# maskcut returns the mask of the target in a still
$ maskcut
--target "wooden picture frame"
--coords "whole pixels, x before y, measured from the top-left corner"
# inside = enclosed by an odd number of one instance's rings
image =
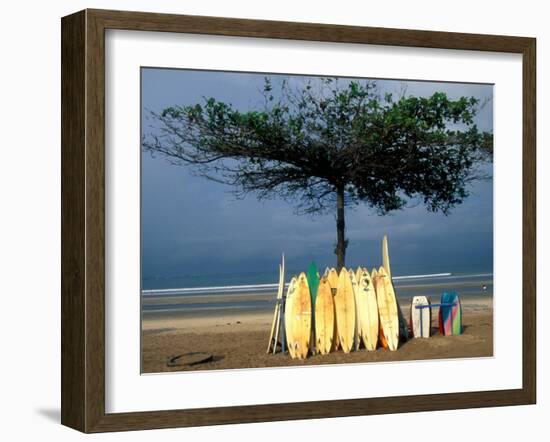
[[[99,432],[300,419],[531,404],[536,400],[536,76],[536,42],[533,38],[332,25],[98,10],[85,10],[62,18],[62,332],[62,424],[84,432]],[[514,53],[522,55],[523,83],[523,321],[522,388],[518,389],[291,403],[109,414],[105,412],[105,157],[105,29],[114,29],[333,42]]]

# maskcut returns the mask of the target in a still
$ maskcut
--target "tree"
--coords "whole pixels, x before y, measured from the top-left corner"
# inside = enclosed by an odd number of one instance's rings
[[[156,130],[142,139],[143,150],[164,155],[171,163],[193,165],[198,173],[212,180],[232,186],[235,193],[241,197],[253,191],[260,199],[278,196],[296,203],[297,212],[313,214],[336,209],[337,241],[335,251],[339,270],[345,265],[345,255],[348,242],[345,236],[345,208],[363,202],[382,215],[405,207],[408,201],[425,204],[429,211],[440,211],[446,214],[468,196],[468,182],[484,177],[482,163],[492,159],[492,134],[480,131],[473,122],[480,103],[474,96],[452,100],[440,91],[427,98],[402,95],[395,100],[391,94],[381,94],[375,81],[348,81],[343,85],[337,80],[329,78],[310,80],[297,87],[283,80],[275,92],[270,78],[266,78],[261,96],[263,101],[256,110],[239,111],[230,104],[210,98],[192,106],[172,106],[151,115],[158,123]]]

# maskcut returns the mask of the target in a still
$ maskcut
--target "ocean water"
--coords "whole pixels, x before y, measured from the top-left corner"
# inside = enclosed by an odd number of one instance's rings
[[[275,305],[277,286],[272,275],[262,274],[248,274],[233,278],[220,276],[219,278],[187,277],[170,279],[171,285],[167,282],[142,290],[142,314],[144,318],[153,315],[188,315],[272,311]],[[455,290],[462,297],[491,297],[493,293],[493,272],[483,272],[461,273],[443,272],[438,274],[394,275],[394,286],[397,297],[402,300],[418,295],[423,295],[438,299],[444,291]],[[287,284],[291,275],[298,272],[288,272],[286,278]]]
[[[169,276],[142,276],[142,290],[213,287],[271,284],[278,283],[278,270],[275,266],[272,271],[238,272],[226,272],[203,274],[185,274]],[[458,264],[451,267],[444,265],[433,264],[429,266],[420,266],[409,265],[405,267],[392,266],[392,272],[394,277],[431,274],[450,273],[454,276],[487,273],[492,273],[492,267],[482,267],[465,264]],[[297,275],[301,272],[307,271],[307,265],[302,268],[286,268],[287,280],[292,275]],[[328,265],[319,264],[319,272],[322,274]],[[359,264],[352,263],[349,267],[355,269]]]

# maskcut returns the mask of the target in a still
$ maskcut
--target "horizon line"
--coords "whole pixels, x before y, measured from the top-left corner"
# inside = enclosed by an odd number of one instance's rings
[[[230,286],[198,287],[170,288],[172,289],[149,289],[141,290],[141,295],[152,295],[158,293],[178,293],[211,291],[233,291],[252,290],[260,288],[274,288],[278,287],[278,283],[270,283],[268,284],[236,285]],[[426,274],[414,275],[408,275],[392,277],[392,280],[423,279],[427,278],[448,277],[454,274],[450,272],[445,273]],[[493,273],[479,273],[481,274],[461,275],[454,276],[456,278],[463,278],[479,276],[491,276]],[[289,285],[285,282],[285,286]]]

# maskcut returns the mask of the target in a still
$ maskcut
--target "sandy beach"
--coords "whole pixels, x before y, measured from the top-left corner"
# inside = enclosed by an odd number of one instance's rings
[[[346,354],[340,351],[326,355],[313,355],[304,360],[294,360],[286,353],[266,354],[273,312],[243,312],[242,310],[228,311],[222,314],[216,311],[184,315],[180,313],[162,312],[152,315],[144,315],[142,325],[142,373],[149,373],[175,371],[185,371],[311,365],[452,358],[471,357],[488,357],[493,355],[493,307],[492,296],[462,297],[464,333],[459,336],[440,336],[437,332],[437,307],[432,314],[432,337],[423,339],[411,339],[401,344],[398,350],[394,352],[379,348],[376,352],[369,352],[364,349]],[[167,362],[180,355],[195,352],[204,352],[212,355],[210,361],[191,366],[170,366]],[[410,298],[399,299],[404,316],[409,320]],[[430,302],[438,302],[434,297]]]

